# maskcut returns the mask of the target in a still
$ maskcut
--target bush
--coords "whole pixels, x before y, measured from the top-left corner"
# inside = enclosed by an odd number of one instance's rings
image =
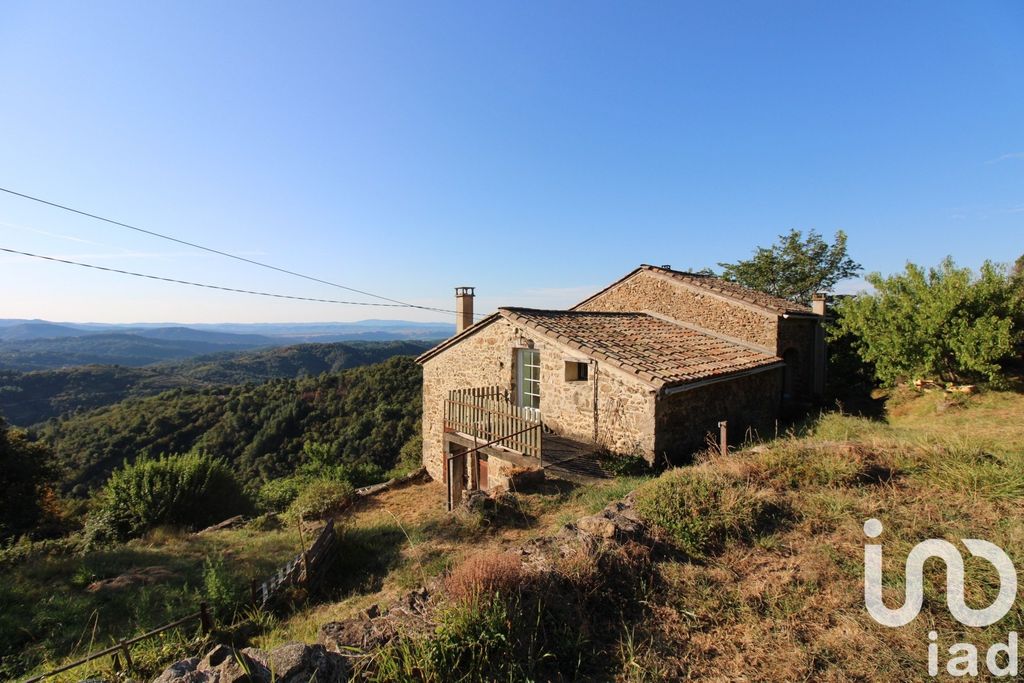
[[[343,510],[352,502],[354,495],[354,488],[349,482],[330,479],[315,479],[303,484],[303,488],[288,509],[288,515],[293,518],[308,519],[320,519]]]
[[[204,595],[209,605],[219,620],[229,622],[233,620],[235,610],[245,599],[245,585],[239,578],[228,571],[221,558],[212,559],[208,557],[204,563],[203,577]]]
[[[284,512],[298,496],[305,483],[300,477],[286,477],[266,482],[260,489],[257,495],[257,505],[262,512]]]
[[[645,519],[666,531],[682,551],[693,557],[702,557],[721,549],[729,539],[750,539],[761,531],[766,530],[782,513],[780,500],[769,492],[752,488],[743,481],[724,476],[705,468],[682,468],[670,472],[638,490],[637,509]]]
[[[518,593],[520,587],[526,579],[526,574],[519,556],[507,553],[484,553],[470,558],[455,568],[446,578],[444,582],[445,591],[453,601],[463,603],[489,598],[499,595],[508,597]]]
[[[157,459],[143,458],[114,471],[100,494],[97,508],[87,524],[87,536],[94,540],[134,538],[152,527],[164,525],[198,529],[235,515],[248,513],[252,507],[240,484],[224,461],[201,453],[193,452],[183,455],[163,456]]]
[[[598,454],[599,461],[603,469],[616,476],[641,476],[650,474],[653,468],[643,456],[634,454],[622,454],[605,451]]]

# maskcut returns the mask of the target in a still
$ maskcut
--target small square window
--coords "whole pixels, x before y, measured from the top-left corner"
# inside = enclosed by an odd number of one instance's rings
[[[589,363],[585,361],[565,361],[565,381],[587,381],[589,376]]]

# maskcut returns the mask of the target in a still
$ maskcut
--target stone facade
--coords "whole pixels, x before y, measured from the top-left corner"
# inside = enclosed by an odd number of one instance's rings
[[[750,428],[763,437],[773,433],[783,397],[800,400],[812,398],[818,318],[799,308],[783,308],[786,302],[721,283],[713,290],[691,281],[694,276],[645,266],[571,310],[581,313],[648,313],[725,340],[735,348],[789,361],[790,366],[738,371],[702,383],[688,378],[694,386],[686,388],[640,370],[623,362],[626,336],[634,341],[645,333],[633,327],[604,340],[603,354],[594,346],[589,357],[582,342],[570,338],[584,323],[560,322],[564,327],[554,331],[543,318],[530,323],[528,309],[504,309],[457,338],[423,355],[423,463],[432,478],[444,480],[446,450],[450,443],[473,447],[444,432],[444,404],[450,390],[498,386],[516,396],[516,350],[534,348],[540,355],[540,411],[545,427],[554,434],[618,453],[639,455],[651,462],[665,458],[672,462],[685,461],[694,451],[704,447],[707,433],[718,435],[718,421],[728,420],[730,441],[742,440]],[[510,476],[529,466],[522,456],[488,449],[488,486],[506,486]],[[566,363],[586,363],[586,378],[581,380],[568,375]],[[702,360],[693,367],[698,373]]]
[[[709,435],[716,444],[719,437],[718,421],[728,421],[729,442],[736,445],[744,440],[748,431],[761,437],[773,436],[782,393],[783,370],[778,367],[773,369],[659,397],[656,406],[656,450],[658,459],[676,464],[686,462],[692,453],[707,446]]]
[[[650,271],[639,271],[632,277],[626,279],[577,307],[581,311],[618,311],[622,312],[649,311],[680,321],[691,323],[707,330],[748,342],[774,351],[777,343],[779,316],[742,302],[731,301],[722,296]]]
[[[431,477],[442,481],[445,444],[443,428],[444,402],[450,390],[497,385],[515,395],[517,390],[515,360],[517,350],[530,344],[540,355],[540,398],[543,421],[554,433],[586,443],[593,443],[618,452],[639,453],[651,459],[654,452],[654,391],[649,385],[609,365],[591,361],[587,380],[568,381],[565,377],[565,362],[585,360],[578,351],[551,341],[533,331],[521,328],[502,318],[498,318],[423,363],[423,462]],[[490,480],[499,481],[506,464],[494,462],[488,474]]]

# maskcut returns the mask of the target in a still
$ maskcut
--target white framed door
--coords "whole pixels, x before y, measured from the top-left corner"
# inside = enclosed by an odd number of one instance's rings
[[[526,348],[517,349],[517,401],[518,405],[535,413],[539,418],[540,410],[540,355],[538,350]]]

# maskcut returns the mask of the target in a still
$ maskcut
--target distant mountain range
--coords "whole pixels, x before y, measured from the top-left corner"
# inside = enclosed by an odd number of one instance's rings
[[[156,363],[181,360],[211,353],[268,348],[313,342],[439,340],[454,334],[453,324],[379,320],[369,320],[350,323],[303,323],[201,324],[189,325],[154,323],[120,325],[97,323],[68,323],[39,320],[0,319],[0,370],[31,371],[95,364],[140,367]]]

